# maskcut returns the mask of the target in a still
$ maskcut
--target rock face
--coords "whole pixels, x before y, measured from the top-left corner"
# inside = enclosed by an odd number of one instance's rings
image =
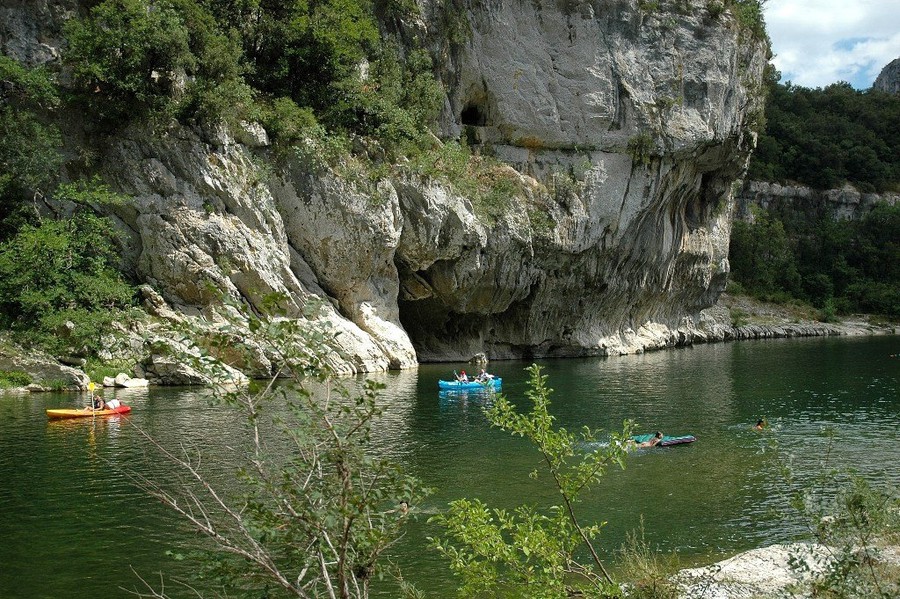
[[[863,218],[878,202],[893,205],[900,201],[900,193],[862,193],[847,184],[844,188],[819,191],[803,186],[789,186],[766,182],[750,181],[738,193],[734,211],[735,218],[752,222],[753,218],[751,207],[755,205],[767,209],[778,205],[789,207],[793,210],[807,214],[811,217],[821,216],[824,211],[831,217],[837,220],[857,220]]]
[[[659,338],[634,332],[653,322],[670,332],[714,302],[726,282],[731,184],[740,176],[753,143],[748,124],[760,107],[756,92],[766,58],[764,45],[748,43],[728,12],[713,17],[702,2],[692,2],[685,11],[642,10],[632,1],[570,3],[495,2],[466,4],[463,27],[469,33],[466,43],[449,47],[442,75],[450,91],[442,123],[444,136],[464,135],[518,170],[543,182],[567,180],[542,198],[513,201],[507,216],[491,226],[472,217],[464,202],[448,198],[442,190],[405,186],[398,188],[406,222],[397,256],[401,278],[400,314],[422,360],[461,359],[483,350],[492,358],[620,353],[658,346]],[[544,213],[550,226],[542,231],[521,216]],[[434,21],[438,3],[427,12]]]
[[[874,82],[873,87],[882,91],[895,94],[900,93],[900,58],[896,58],[884,67]]]
[[[431,44],[447,94],[439,132],[444,139],[464,138],[509,166],[500,174],[516,179],[525,191],[517,197],[504,197],[502,216],[485,217],[472,198],[461,196],[449,185],[401,174],[373,183],[298,157],[276,160],[270,155],[265,131],[250,123],[238,131],[197,131],[175,126],[160,134],[134,128],[117,138],[99,160],[105,180],[134,199],[114,214],[127,239],[122,257],[130,269],[182,314],[216,320],[220,292],[259,310],[274,291],[287,315],[300,318],[311,300],[322,303],[314,321],[337,337],[331,362],[345,373],[409,367],[427,360],[465,360],[480,352],[491,358],[623,354],[688,342],[698,330],[701,310],[713,305],[725,285],[733,183],[741,177],[755,140],[750,126],[762,109],[760,91],[767,44],[753,39],[728,10],[711,12],[705,0],[642,7],[633,0],[598,0],[587,2],[425,2],[420,27]],[[5,12],[5,23],[28,18],[28,7]]]
[[[791,589],[800,587],[823,573],[829,561],[829,553],[824,546],[795,543],[783,545],[775,545],[745,552],[711,566],[682,570],[677,578],[680,583],[680,596],[692,599],[750,599],[756,597],[783,597],[808,596],[803,592],[791,593]]]
[[[89,378],[81,370],[60,364],[51,357],[18,347],[4,339],[0,339],[0,371],[26,373],[34,383],[28,387],[32,390],[39,391],[55,389],[76,390],[88,390]]]

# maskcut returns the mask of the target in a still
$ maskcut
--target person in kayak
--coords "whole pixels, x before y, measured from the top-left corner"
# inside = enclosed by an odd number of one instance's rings
[[[653,447],[657,445],[662,441],[663,435],[660,431],[657,431],[651,439],[647,441],[637,444],[638,447]]]
[[[457,374],[457,380],[464,383],[469,382],[468,376],[464,370],[462,370],[458,376]]]
[[[106,404],[102,396],[98,395],[94,395],[92,401],[92,410],[101,410],[106,409]]]
[[[488,373],[482,368],[480,372],[476,377],[477,382],[487,382],[493,379],[494,375]]]

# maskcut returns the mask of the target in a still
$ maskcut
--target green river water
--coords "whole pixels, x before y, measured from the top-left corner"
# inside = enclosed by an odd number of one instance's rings
[[[641,431],[696,435],[698,442],[669,448],[638,450],[628,456],[626,470],[611,472],[579,505],[583,522],[608,521],[599,544],[614,569],[615,550],[642,519],[648,541],[666,551],[676,552],[683,566],[705,563],[748,549],[797,538],[801,530],[796,520],[776,518],[772,512],[786,507],[787,488],[769,443],[775,440],[801,476],[813,477],[829,442],[819,433],[828,425],[838,430],[832,465],[853,466],[874,482],[900,484],[900,373],[900,337],[880,337],[757,341],[708,345],[618,358],[541,361],[554,389],[552,410],[560,427],[618,429],[626,418],[639,422]],[[58,422],[46,419],[45,407],[79,407],[84,397],[76,394],[0,395],[0,598],[85,598],[132,597],[126,590],[140,587],[137,574],[156,582],[160,571],[181,576],[193,565],[167,556],[196,542],[196,536],[163,507],[132,485],[127,473],[136,471],[164,481],[173,479],[172,468],[154,456],[131,422],[171,447],[183,439],[219,456],[240,428],[234,416],[212,405],[204,389],[120,390],[114,394],[134,408],[131,416]],[[388,408],[375,430],[376,450],[394,458],[436,492],[413,510],[419,517],[391,556],[430,597],[453,597],[454,583],[444,562],[426,546],[425,537],[439,532],[425,521],[454,498],[477,497],[497,508],[526,503],[548,505],[555,500],[548,487],[527,477],[539,465],[536,452],[524,441],[487,426],[480,396],[439,395],[436,382],[464,364],[442,364],[374,377],[388,385],[382,396]],[[504,378],[503,394],[518,404],[525,386],[525,362],[493,362],[489,369]],[[759,416],[767,418],[771,428],[761,434],[750,428]],[[192,596],[167,585],[173,596]],[[376,595],[392,597],[389,587]]]

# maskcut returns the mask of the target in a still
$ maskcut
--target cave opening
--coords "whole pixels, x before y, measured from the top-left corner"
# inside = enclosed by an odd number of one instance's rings
[[[473,126],[485,126],[487,123],[486,111],[482,107],[475,103],[470,103],[466,105],[461,114],[461,121],[462,125]]]

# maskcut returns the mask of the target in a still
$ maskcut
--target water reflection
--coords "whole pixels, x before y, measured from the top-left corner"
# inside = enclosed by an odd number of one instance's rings
[[[771,511],[785,508],[788,488],[779,474],[779,461],[790,456],[801,479],[809,480],[818,472],[829,441],[820,434],[823,427],[834,426],[839,433],[830,454],[835,466],[854,466],[873,481],[900,483],[898,368],[895,337],[888,338],[769,341],[715,345],[609,359],[551,360],[542,362],[552,388],[552,412],[559,425],[574,431],[584,426],[617,431],[625,418],[637,421],[642,429],[697,436],[693,444],[630,453],[625,471],[612,470],[580,505],[585,521],[606,521],[600,546],[610,560],[627,533],[643,521],[655,546],[679,552],[685,564],[796,537],[800,523],[774,519]],[[126,473],[133,469],[163,481],[176,481],[176,474],[149,449],[138,427],[167,447],[202,452],[207,473],[225,485],[231,480],[246,433],[242,416],[215,403],[208,391],[195,389],[116,389],[103,392],[133,407],[131,415],[67,421],[47,421],[44,408],[83,406],[84,394],[0,396],[0,572],[0,596],[57,597],[115,596],[118,587],[135,587],[129,564],[142,573],[190,571],[191,564],[168,559],[165,551],[191,545],[197,539],[165,510],[134,487]],[[387,386],[379,399],[385,415],[374,427],[372,452],[392,457],[436,492],[422,505],[411,507],[419,517],[392,557],[406,566],[410,578],[438,597],[451,595],[454,583],[436,554],[426,549],[425,537],[436,533],[426,519],[459,497],[478,497],[493,506],[510,508],[525,502],[545,507],[558,501],[548,481],[527,476],[540,465],[540,456],[526,441],[490,427],[482,411],[491,398],[478,393],[440,393],[437,383],[462,364],[423,365],[419,369],[369,376]],[[504,380],[503,394],[523,408],[527,362],[495,362],[490,369]],[[771,424],[766,431],[754,431],[751,426],[762,416]],[[267,450],[277,455],[286,446],[271,442]],[[109,555],[121,556],[121,564],[109,567]],[[363,378],[343,381],[361,388]]]

